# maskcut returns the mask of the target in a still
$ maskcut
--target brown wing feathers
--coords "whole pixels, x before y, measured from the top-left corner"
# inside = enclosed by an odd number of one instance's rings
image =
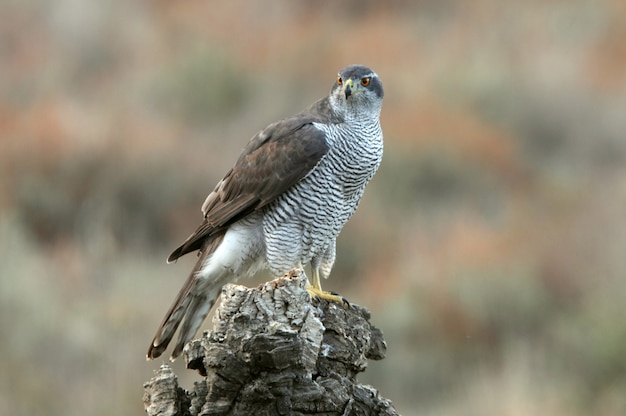
[[[245,148],[234,166],[218,184],[203,205],[204,221],[198,229],[179,247],[168,258],[168,262],[172,262],[183,255],[201,248],[206,239],[212,239],[217,232],[247,215],[253,211],[261,208],[271,202],[309,173],[329,149],[322,132],[313,126],[310,118],[299,116],[275,123],[257,134]]]

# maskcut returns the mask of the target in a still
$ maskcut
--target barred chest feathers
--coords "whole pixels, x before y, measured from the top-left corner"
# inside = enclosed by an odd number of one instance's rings
[[[358,134],[354,128],[348,128],[345,124],[333,125],[319,125],[315,123],[316,127],[325,132],[331,149],[318,167],[322,170],[321,174],[326,175],[342,188],[346,199],[356,199],[357,204],[367,184],[375,174],[381,162],[383,153],[383,136],[378,119],[369,123],[358,124]]]

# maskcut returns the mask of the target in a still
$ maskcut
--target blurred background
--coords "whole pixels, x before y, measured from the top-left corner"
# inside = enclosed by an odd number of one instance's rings
[[[372,310],[372,321],[386,334],[388,357],[372,364],[360,379],[378,388],[405,415],[625,415],[626,409],[626,4],[623,0],[505,1],[230,1],[181,2],[151,1],[4,0],[0,5],[0,411],[3,415],[143,415],[142,386],[163,361],[145,362],[145,352],[156,328],[195,261],[194,255],[168,266],[164,258],[201,222],[200,204],[257,129],[304,108],[328,92],[339,68],[352,63],[368,64],[382,77],[386,93],[382,119],[386,155],[357,212],[339,237],[336,270],[325,286]],[[186,389],[199,378],[177,361],[174,367]],[[260,276],[243,284],[256,285],[268,277]]]

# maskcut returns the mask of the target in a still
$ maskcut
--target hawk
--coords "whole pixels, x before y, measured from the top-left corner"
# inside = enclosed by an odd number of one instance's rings
[[[383,153],[383,136],[379,119],[384,94],[380,78],[374,71],[362,65],[350,65],[340,70],[328,96],[319,100],[303,112],[269,125],[250,140],[233,166],[217,184],[202,206],[204,218],[200,226],[167,259],[169,264],[189,252],[199,251],[199,259],[166,315],[147,351],[147,359],[158,358],[165,350],[180,326],[179,337],[171,355],[172,360],[179,356],[184,346],[195,334],[220,294],[223,285],[267,267],[274,276],[280,276],[293,268],[311,264],[313,284],[308,289],[314,296],[333,297],[321,289],[320,277],[327,278],[335,261],[336,239],[344,225],[355,211],[367,184],[378,169]]]

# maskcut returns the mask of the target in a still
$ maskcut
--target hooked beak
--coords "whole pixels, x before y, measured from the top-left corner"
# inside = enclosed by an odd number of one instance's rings
[[[348,80],[344,82],[344,87],[343,85],[342,91],[344,94],[346,99],[348,99],[352,94],[352,89],[354,88],[354,84],[352,79],[348,79]]]

